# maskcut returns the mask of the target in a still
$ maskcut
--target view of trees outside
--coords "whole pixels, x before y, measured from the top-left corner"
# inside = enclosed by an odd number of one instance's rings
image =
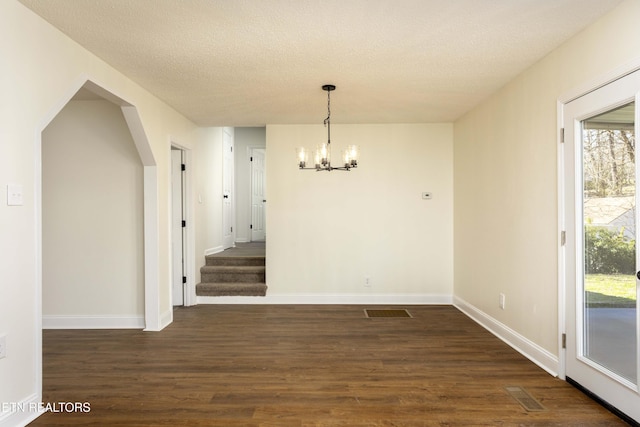
[[[585,198],[596,197],[635,196],[635,136],[633,130],[592,129],[584,129],[583,134],[583,140],[585,191]]]
[[[603,295],[610,295],[631,301],[636,299],[635,290],[636,255],[635,244],[636,171],[635,160],[634,105],[630,104],[621,108],[584,121],[582,133],[583,145],[583,154],[585,265],[585,287],[587,298],[595,301]]]

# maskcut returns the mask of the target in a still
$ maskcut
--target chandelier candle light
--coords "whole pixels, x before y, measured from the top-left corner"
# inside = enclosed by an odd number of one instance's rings
[[[344,166],[337,167],[331,166],[331,160],[330,119],[331,115],[330,106],[330,92],[336,89],[336,85],[322,85],[323,90],[327,91],[328,101],[327,107],[328,111],[328,117],[323,121],[328,133],[327,142],[318,147],[315,154],[315,167],[306,167],[309,159],[309,150],[301,146],[297,150],[299,165],[299,169],[322,171],[326,171],[339,170],[348,171],[353,168],[357,168],[357,160],[359,152],[357,145],[350,145],[343,152],[343,162]]]

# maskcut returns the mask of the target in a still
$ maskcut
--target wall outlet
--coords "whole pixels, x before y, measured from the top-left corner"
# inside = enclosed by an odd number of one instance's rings
[[[365,279],[364,286],[367,287],[371,287],[371,282],[369,277],[365,277]]]
[[[0,335],[0,359],[5,358],[6,356],[6,335],[2,335],[1,337]]]
[[[505,308],[505,298],[506,300],[505,294],[501,293],[499,295],[499,305],[500,309],[504,310]]]

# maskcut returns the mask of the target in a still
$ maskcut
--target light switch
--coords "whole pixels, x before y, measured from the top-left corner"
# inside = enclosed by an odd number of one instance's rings
[[[22,185],[14,184],[7,184],[7,206],[23,206],[23,189]]]

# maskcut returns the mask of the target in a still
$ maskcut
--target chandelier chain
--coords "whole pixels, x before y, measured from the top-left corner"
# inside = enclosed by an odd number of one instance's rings
[[[327,105],[327,109],[328,113],[327,117],[324,121],[324,122],[325,128],[329,122],[330,123],[331,110],[330,109],[330,91],[327,91],[328,98]]]

